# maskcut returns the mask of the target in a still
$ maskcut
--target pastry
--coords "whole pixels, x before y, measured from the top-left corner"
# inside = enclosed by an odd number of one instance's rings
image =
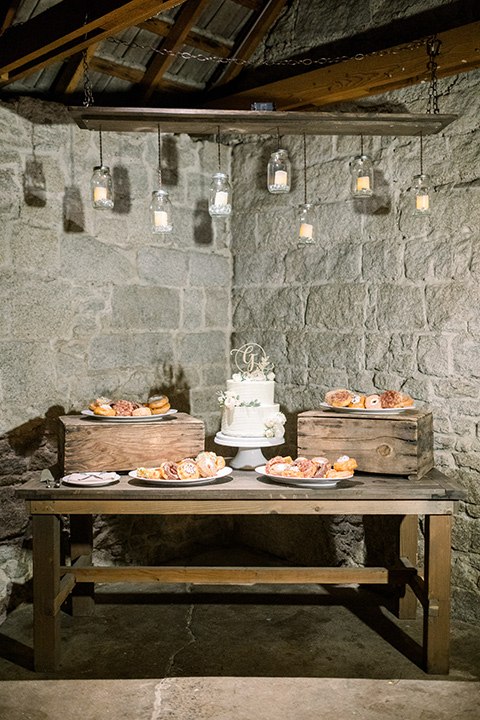
[[[149,479],[159,479],[162,477],[161,468],[151,468],[141,467],[136,470],[137,477]]]
[[[116,414],[115,410],[109,405],[105,404],[101,404],[97,406],[96,406],[93,411],[95,415],[108,416],[115,416]]]
[[[169,461],[162,463],[160,467],[161,475],[163,479],[170,480],[180,479],[179,478],[177,467],[177,463]]]
[[[314,476],[316,478],[320,478],[325,477],[327,471],[331,469],[331,464],[327,458],[318,456],[311,459],[317,466]]]
[[[312,478],[315,474],[318,466],[316,462],[303,457],[298,457],[290,466],[291,468],[296,467],[301,471],[302,477],[307,478]]]
[[[110,399],[102,396],[94,400],[91,404],[90,402],[89,409],[93,412],[97,406],[101,405],[105,405],[110,403]]]
[[[366,409],[381,409],[382,405],[381,404],[380,396],[376,394],[372,394],[374,395],[367,396],[365,401],[365,405]]]
[[[283,476],[285,472],[289,467],[290,463],[280,462],[273,464],[267,468],[267,466],[265,472],[272,475]]]
[[[170,409],[171,407],[169,403],[166,404],[159,408],[154,408],[150,407],[151,414],[154,415],[159,415],[167,413]]]
[[[209,457],[207,453],[204,453],[200,459],[197,459],[197,465],[201,476],[206,478],[215,476],[217,472],[216,462],[213,458]]]
[[[325,402],[329,405],[335,407],[345,407],[349,405],[352,400],[352,394],[349,390],[345,389],[340,389],[327,392],[325,396]]]
[[[274,465],[281,464],[286,464],[283,456],[276,456],[272,458],[266,463],[266,472],[269,473],[271,469]]]
[[[153,396],[148,399],[148,406],[151,410],[153,414],[160,414],[162,413],[153,411],[159,411],[166,412],[170,408],[168,396],[160,395],[158,396]],[[168,405],[169,406],[167,409],[163,409]]]
[[[365,408],[365,405],[366,397],[367,396],[354,393],[353,392],[351,401],[348,407],[353,408]]]
[[[115,415],[120,416],[131,416],[134,409],[133,403],[129,401],[125,400],[116,401],[112,407],[115,412]]]
[[[187,458],[189,459],[182,460],[177,466],[177,470],[179,478],[184,480],[191,479],[198,479],[200,476],[199,468],[193,459]]]
[[[151,416],[151,412],[150,408],[146,407],[137,407],[139,408],[135,408],[132,412],[132,416]]]
[[[402,399],[400,407],[404,408],[407,407],[412,407],[414,404],[414,400],[409,395],[405,393],[401,393],[402,397]]]
[[[301,469],[297,466],[292,463],[287,464],[286,468],[281,472],[281,476],[286,477],[299,478],[303,478],[305,477]],[[279,473],[274,473],[277,474]]]
[[[403,400],[403,396],[402,393],[392,390],[386,390],[380,397],[381,407],[385,409],[400,408]]]
[[[334,469],[329,469],[325,475],[325,479],[339,479],[351,477],[352,473],[353,472],[345,471],[338,471]]]
[[[226,464],[225,460],[223,456],[216,456],[215,461],[215,463],[217,471],[218,471],[224,468]]]
[[[352,474],[354,470],[357,466],[356,460],[345,455],[338,458],[333,467],[335,471],[347,471]]]

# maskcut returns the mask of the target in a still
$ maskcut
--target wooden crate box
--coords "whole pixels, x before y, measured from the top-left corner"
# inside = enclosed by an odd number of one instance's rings
[[[59,418],[58,452],[60,468],[63,474],[88,471],[128,471],[140,466],[156,466],[167,460],[178,461],[186,457],[195,456],[204,449],[205,436],[204,423],[185,413],[179,413],[157,422],[132,422],[118,423],[92,419],[82,416],[63,416]]]
[[[431,412],[412,409],[402,413],[389,415],[371,414],[343,414],[333,411],[314,410],[301,413],[298,417],[298,454],[310,458],[316,455],[325,455],[331,462],[343,453],[356,459],[359,471],[383,474],[424,476],[433,466],[433,422]]]

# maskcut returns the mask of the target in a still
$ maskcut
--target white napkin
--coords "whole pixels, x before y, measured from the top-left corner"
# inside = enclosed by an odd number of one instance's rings
[[[96,483],[98,480],[107,481],[112,481],[117,479],[121,476],[114,472],[86,472],[84,473],[73,473],[64,477],[63,476],[63,480],[68,482],[70,481],[79,482],[83,483],[87,485]]]

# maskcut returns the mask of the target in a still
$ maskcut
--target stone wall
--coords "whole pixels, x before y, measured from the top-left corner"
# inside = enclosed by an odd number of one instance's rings
[[[432,212],[430,218],[414,218],[408,192],[419,169],[419,140],[413,138],[365,137],[365,149],[374,160],[376,191],[372,199],[357,201],[349,193],[349,162],[359,151],[359,137],[307,137],[307,171],[309,200],[315,205],[317,246],[299,249],[297,210],[303,199],[303,161],[302,138],[286,137],[281,140],[294,163],[293,189],[288,196],[276,196],[266,193],[266,165],[270,152],[276,149],[276,138],[248,140],[234,148],[235,214],[232,220],[232,249],[234,257],[233,320],[235,347],[249,339],[266,347],[277,368],[277,398],[288,417],[288,443],[284,451],[295,451],[296,413],[317,407],[327,390],[341,386],[371,392],[392,388],[408,391],[420,406],[430,407],[434,414],[436,465],[468,490],[468,502],[462,503],[454,524],[453,598],[456,617],[479,621],[480,547],[480,422],[480,325],[478,320],[480,267],[480,159],[478,130],[480,71],[440,81],[440,108],[442,113],[458,113],[459,119],[440,134],[424,138],[425,171],[433,177]],[[287,534],[275,517],[264,521],[257,518],[241,522],[238,537],[272,552],[282,551],[291,560],[328,558],[335,563],[362,562],[366,554],[359,525],[332,521],[323,533],[308,519]],[[425,112],[427,86],[419,86],[363,101],[362,108],[371,111],[389,104],[411,112]]]
[[[98,134],[77,129],[62,106],[25,99],[0,105],[0,307],[0,618],[24,593],[24,584],[31,574],[30,531],[23,504],[14,497],[15,487],[56,461],[55,437],[57,416],[82,410],[100,394],[144,400],[151,391],[163,391],[171,397],[172,406],[205,420],[207,437],[216,431],[219,419],[216,391],[222,389],[229,365],[230,334],[231,260],[228,223],[210,221],[206,201],[211,173],[217,169],[216,147],[212,141],[194,141],[187,136],[164,136],[164,181],[174,205],[174,231],[168,241],[150,233],[148,210],[152,190],[156,188],[157,134],[103,134],[104,161],[111,167],[117,189],[114,212],[93,211],[88,189],[93,166],[98,164]],[[148,564],[191,551],[196,543],[222,542],[229,524],[213,518],[187,523],[173,519],[147,527]],[[97,525],[99,554],[113,559],[139,552],[139,522],[128,518]],[[228,167],[230,148],[222,146],[223,162]]]

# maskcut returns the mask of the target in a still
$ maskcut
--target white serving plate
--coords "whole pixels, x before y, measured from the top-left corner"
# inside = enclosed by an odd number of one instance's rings
[[[333,487],[343,480],[346,480],[353,477],[353,474],[348,476],[336,479],[328,478],[329,479],[313,478],[293,478],[270,474],[266,472],[266,465],[255,467],[256,472],[278,483],[299,487],[324,488]]]
[[[338,407],[333,407],[329,405],[325,402],[320,403],[320,409],[343,413],[354,414],[364,413],[371,414],[397,414],[402,413],[415,408],[415,404],[409,407],[403,408],[388,408],[372,409],[360,408]]]
[[[212,477],[186,480],[178,479],[150,479],[138,476],[136,470],[131,471],[127,474],[131,477],[149,484],[168,486],[175,486],[177,487],[212,483],[221,478],[227,476],[232,473],[232,467],[225,467],[218,471],[216,475]]]
[[[89,410],[82,410],[81,414],[97,420],[112,422],[147,422],[158,421],[178,412],[176,409],[170,409],[165,413],[160,415],[138,416],[109,416],[95,415],[93,411]]]
[[[116,473],[102,473],[73,473],[62,478],[62,483],[78,487],[97,487],[109,485],[117,482],[121,476]]]

